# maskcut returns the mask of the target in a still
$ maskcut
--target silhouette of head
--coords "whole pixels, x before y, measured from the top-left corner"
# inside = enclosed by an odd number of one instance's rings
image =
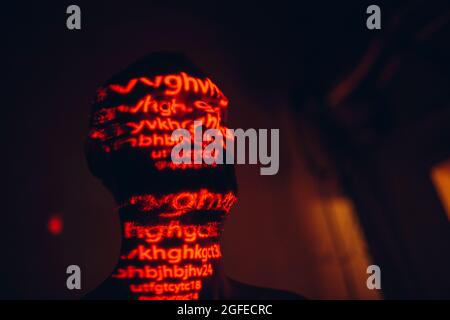
[[[90,132],[86,144],[86,153],[89,167],[93,175],[97,176],[112,193],[119,205],[130,205],[139,209],[156,212],[158,217],[169,218],[183,215],[188,213],[215,210],[226,213],[234,202],[237,189],[234,169],[234,165],[218,164],[209,165],[205,164],[176,164],[171,161],[171,150],[177,142],[171,136],[173,130],[182,128],[194,132],[194,121],[201,121],[203,128],[225,128],[227,116],[228,100],[219,88],[196,66],[183,55],[176,53],[152,53],[140,59],[112,77],[97,90],[97,94],[92,104],[90,120]],[[201,219],[209,220],[222,219],[222,215],[203,215]]]

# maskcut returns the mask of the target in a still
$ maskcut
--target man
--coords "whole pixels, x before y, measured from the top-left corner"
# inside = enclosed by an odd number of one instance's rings
[[[153,53],[144,57],[113,77],[98,89],[96,97],[92,105],[89,136],[86,145],[86,153],[91,172],[100,179],[111,192],[118,203],[122,229],[122,242],[119,261],[114,271],[108,279],[85,298],[92,299],[135,299],[148,300],[185,299],[297,299],[296,295],[282,291],[251,286],[229,279],[224,272],[219,242],[225,220],[237,198],[237,186],[233,164],[177,163],[173,161],[172,149],[180,141],[171,133],[178,128],[194,133],[199,123],[204,130],[213,128],[225,133],[228,101],[219,88],[197,67],[181,54],[169,53]],[[175,155],[181,158],[216,157],[217,153],[205,155],[204,148],[209,141],[190,141],[194,146],[191,152]]]

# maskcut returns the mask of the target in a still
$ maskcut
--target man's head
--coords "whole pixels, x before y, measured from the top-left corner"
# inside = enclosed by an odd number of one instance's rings
[[[171,150],[177,142],[172,137],[172,132],[177,129],[184,129],[194,133],[194,121],[200,121],[204,129],[214,128],[221,130],[225,128],[228,104],[228,100],[219,88],[197,67],[183,55],[171,53],[153,53],[142,58],[111,78],[99,89],[92,105],[89,136],[86,145],[86,151],[89,167],[92,173],[99,178],[112,193],[118,203],[137,206],[149,210],[155,209],[162,216],[168,218],[182,215],[189,211],[197,211],[226,208],[227,212],[235,200],[236,188],[235,174],[233,165],[219,164],[197,164],[189,165],[172,163]]]

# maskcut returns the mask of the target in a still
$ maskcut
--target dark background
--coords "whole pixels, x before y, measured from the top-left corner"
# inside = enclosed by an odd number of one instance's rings
[[[449,1],[376,1],[372,2],[310,1],[260,3],[202,2],[178,4],[164,1],[64,2],[58,4],[28,3],[2,6],[2,37],[4,93],[6,97],[2,106],[3,167],[4,179],[0,265],[0,298],[77,298],[97,285],[111,271],[117,258],[120,237],[118,220],[112,198],[98,180],[89,174],[83,152],[83,142],[87,133],[89,105],[98,85],[131,62],[151,51],[171,50],[184,52],[207,71],[230,100],[231,128],[279,128],[281,136],[280,170],[277,176],[260,176],[256,166],[239,166],[238,173],[241,197],[228,222],[224,238],[225,261],[228,273],[243,282],[295,291],[311,298],[450,298],[450,239],[448,219],[430,178],[430,170],[436,163],[449,159],[450,111]],[[83,292],[70,292],[65,287],[65,268],[70,264],[80,265],[83,273]],[[382,269],[382,294],[369,291],[365,286],[366,266],[375,263]],[[71,4],[80,5],[82,14],[82,30],[66,30],[66,7]],[[366,9],[369,4],[379,4],[382,12],[382,30],[368,30]],[[63,232],[56,236],[47,231],[47,220],[54,214],[61,215],[64,225]]]

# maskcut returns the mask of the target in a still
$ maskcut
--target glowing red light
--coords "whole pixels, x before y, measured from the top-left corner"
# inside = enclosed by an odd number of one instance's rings
[[[62,218],[58,215],[54,215],[50,217],[48,221],[47,226],[49,232],[54,235],[60,235],[63,229],[63,223]]]

